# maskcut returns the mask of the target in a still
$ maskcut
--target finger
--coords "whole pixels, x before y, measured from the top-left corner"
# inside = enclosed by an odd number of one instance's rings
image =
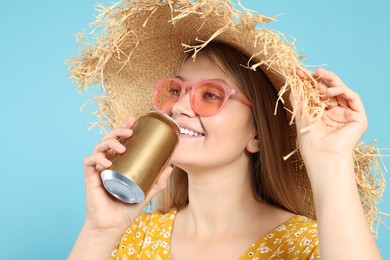
[[[96,164],[94,160],[93,161],[93,156],[87,156],[85,157],[83,162],[85,167],[95,167]]]
[[[320,77],[320,78],[326,80],[323,84],[327,87],[326,91],[326,95],[330,97],[339,97],[343,98],[338,101],[356,111],[364,111],[364,107],[359,95],[355,92],[346,86],[346,84],[334,73],[330,71],[326,70],[322,68],[318,68],[317,73]]]
[[[302,118],[303,120],[302,111],[302,101],[300,96],[298,92],[298,90],[291,90],[289,98],[292,106],[293,110],[294,119],[297,130],[302,128]]]
[[[339,123],[362,122],[365,121],[365,115],[361,113],[351,110],[347,108],[338,107],[334,107],[326,111],[326,115],[333,121]]]
[[[322,123],[326,126],[332,128],[336,128],[338,127],[340,123],[333,120],[325,113],[324,113],[321,118]]]
[[[316,81],[318,82],[317,87],[320,93],[326,95],[327,97],[327,93],[328,89],[337,86],[346,87],[344,83],[339,79],[337,75],[321,67],[316,69],[316,73],[312,74]]]
[[[131,128],[133,124],[134,124],[136,120],[135,117],[131,117],[123,123],[120,127],[125,128]]]
[[[305,69],[301,68],[297,68],[296,72],[298,76],[304,79],[307,77],[307,73]]]
[[[346,84],[334,73],[330,71],[320,67],[316,69],[316,73],[318,76],[318,78],[325,82],[327,85],[332,86],[345,86],[346,88]]]
[[[300,111],[301,103],[301,98],[298,89],[298,87],[294,88],[292,88],[290,89],[289,100],[291,105],[293,109],[293,111]]]
[[[109,167],[105,166],[104,166],[100,164],[96,164],[96,170],[99,172],[101,172],[107,169]]]
[[[312,71],[300,68],[298,69],[297,70],[297,75],[299,76],[306,81],[305,84],[315,85],[318,89],[321,95],[326,93],[327,86],[325,85],[324,84],[325,80],[321,80],[319,76],[315,73]]]
[[[102,138],[102,140],[113,139],[120,139],[120,138],[124,139],[130,137],[133,133],[133,131],[131,129],[122,127],[123,128],[118,128],[114,129],[107,134],[107,135]]]
[[[346,107],[348,107],[355,111],[362,112],[364,112],[364,106],[362,101],[360,97],[357,93],[350,89],[346,87],[332,87],[334,88],[329,88],[327,91],[327,95],[330,97],[335,97],[339,103]]]
[[[94,153],[105,152],[111,149],[117,153],[124,153],[126,149],[124,145],[120,143],[117,139],[107,139],[109,140],[105,140],[97,144],[96,145],[94,149]]]
[[[304,68],[297,68],[296,72],[298,76],[299,76],[304,79],[314,78],[319,77],[312,71],[308,70]]]
[[[303,94],[298,91],[300,90],[291,90],[289,98],[290,98],[290,102],[293,108],[294,115],[296,126],[297,124],[297,130],[300,129],[304,128],[312,123],[310,119],[311,118],[308,111],[305,110],[305,105],[303,100],[301,96]]]
[[[302,68],[298,68],[297,71],[297,75],[306,80],[316,81],[318,83],[317,85],[318,89],[319,87],[320,93],[325,93],[325,91],[328,86],[328,79],[330,78],[329,74],[327,78],[323,77],[323,79],[317,72],[319,72],[328,71],[322,68],[317,68],[316,72],[308,70]]]
[[[301,107],[301,103],[298,95],[297,90],[293,89],[291,89],[289,96],[289,100],[293,110],[293,114],[296,120],[297,115],[300,115]]]
[[[318,87],[321,93],[325,94],[327,98],[337,97],[337,101],[345,106],[348,106],[348,100],[345,99],[344,96],[341,98],[340,97],[345,94],[349,95],[349,93],[351,98],[355,93],[352,90],[348,88],[344,82],[334,73],[330,71],[323,68],[317,68],[316,72],[318,76],[318,83],[319,81]]]
[[[345,110],[347,109],[336,106],[329,109],[328,108],[324,114],[327,118],[327,119],[337,123],[347,123],[347,119],[345,117]]]
[[[321,67],[318,67],[315,72],[302,68],[298,68],[297,71],[297,75],[301,77],[302,78],[307,79],[311,78],[314,79],[320,83],[331,84],[331,85],[335,84],[340,85],[345,85],[345,83],[334,73]]]
[[[102,153],[98,153],[93,155],[85,157],[84,160],[84,165],[87,167],[96,167],[98,164],[106,168],[110,167],[112,164],[112,162],[105,157]]]

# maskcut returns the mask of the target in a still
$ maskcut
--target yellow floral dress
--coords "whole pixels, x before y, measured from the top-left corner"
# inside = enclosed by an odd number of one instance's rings
[[[313,220],[303,216],[295,215],[284,223],[269,233],[259,239],[249,247],[239,259],[241,260],[270,259],[320,259],[319,251],[317,223]],[[173,209],[170,213],[163,214],[157,211],[150,213],[143,213],[134,221],[124,234],[121,240],[113,251],[110,260],[119,259],[145,259],[166,260],[170,259],[170,237],[173,224],[177,211]]]

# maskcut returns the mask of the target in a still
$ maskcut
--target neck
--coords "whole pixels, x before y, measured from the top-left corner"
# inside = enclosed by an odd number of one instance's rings
[[[264,210],[265,204],[259,202],[255,199],[252,191],[250,174],[247,167],[232,170],[231,166],[227,166],[219,169],[208,169],[208,172],[188,172],[189,196],[189,204],[182,212],[188,226],[193,232],[207,234],[217,233],[224,230],[242,226],[242,223],[248,222],[259,215],[260,211]]]

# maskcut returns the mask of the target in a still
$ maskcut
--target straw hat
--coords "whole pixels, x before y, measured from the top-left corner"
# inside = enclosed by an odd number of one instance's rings
[[[237,10],[229,0],[196,0],[191,2],[187,0],[123,0],[110,7],[98,5],[99,13],[90,33],[91,40],[84,34],[79,34],[80,54],[68,61],[71,76],[79,86],[79,90],[95,85],[103,89],[103,96],[94,97],[98,106],[96,113],[98,120],[95,124],[105,127],[116,127],[130,116],[141,116],[152,108],[153,83],[158,79],[174,76],[182,64],[183,52],[192,50],[195,54],[211,41],[218,41],[233,47],[250,57],[251,65],[248,69],[259,69],[263,70],[279,93],[279,101],[284,103],[284,99],[289,100],[285,93],[291,88],[299,90],[305,100],[306,108],[314,119],[319,117],[325,106],[316,89],[316,81],[310,77],[304,80],[296,75],[296,69],[303,66],[297,54],[293,43],[288,43],[283,34],[263,27],[264,23],[271,22],[273,18],[266,17],[247,9],[239,4],[242,11]],[[369,222],[375,232],[375,222],[379,222],[381,212],[375,207],[384,190],[384,180],[374,156],[364,156],[378,153],[374,144],[358,145],[355,152],[357,180],[360,190],[363,205]],[[308,205],[305,215],[315,218],[313,202],[309,183],[303,166],[296,176],[300,179],[302,204]],[[290,127],[291,135],[296,136],[295,127]],[[378,171],[371,172],[373,164]]]

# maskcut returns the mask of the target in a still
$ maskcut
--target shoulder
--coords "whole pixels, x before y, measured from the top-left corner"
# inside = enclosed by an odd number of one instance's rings
[[[138,234],[141,233],[141,235],[146,235],[152,229],[157,229],[162,228],[170,224],[171,222],[173,225],[173,221],[176,215],[176,210],[172,210],[170,211],[165,213],[158,211],[149,212],[145,212],[141,214],[136,218],[128,229],[125,233],[125,234],[129,234],[138,232]]]
[[[304,216],[298,215],[294,215],[294,216],[277,228],[278,229],[282,228],[280,227],[285,227],[289,234],[293,236],[293,237],[300,238],[305,235],[312,234],[312,236],[318,236],[318,226],[316,221],[310,218]]]
[[[174,219],[177,213],[175,209],[170,210],[172,211],[166,212],[156,211],[148,212],[144,212],[139,215],[133,222],[132,225],[137,224],[135,225],[139,225],[141,223],[160,223],[165,221],[169,219]]]
[[[253,244],[247,254],[245,259],[251,259],[255,256],[261,259],[265,257],[271,259],[275,258],[292,259],[319,259],[319,242],[317,222],[310,218],[298,215],[295,215],[284,223],[280,225]]]
[[[176,215],[176,210],[171,210],[170,212],[164,213],[157,211],[149,212],[145,212],[139,215],[133,222],[130,226],[124,233],[121,239],[114,250],[112,254],[112,259],[122,259],[121,257],[125,255],[129,256],[140,255],[142,251],[149,248],[155,241],[161,241],[161,237],[162,238],[166,239],[170,237],[170,233],[173,222]]]
[[[277,228],[275,229],[273,233],[281,238],[288,244],[294,244],[296,248],[300,248],[301,252],[305,250],[313,249],[318,246],[319,241],[318,240],[318,226],[316,221],[304,216],[296,215]]]

